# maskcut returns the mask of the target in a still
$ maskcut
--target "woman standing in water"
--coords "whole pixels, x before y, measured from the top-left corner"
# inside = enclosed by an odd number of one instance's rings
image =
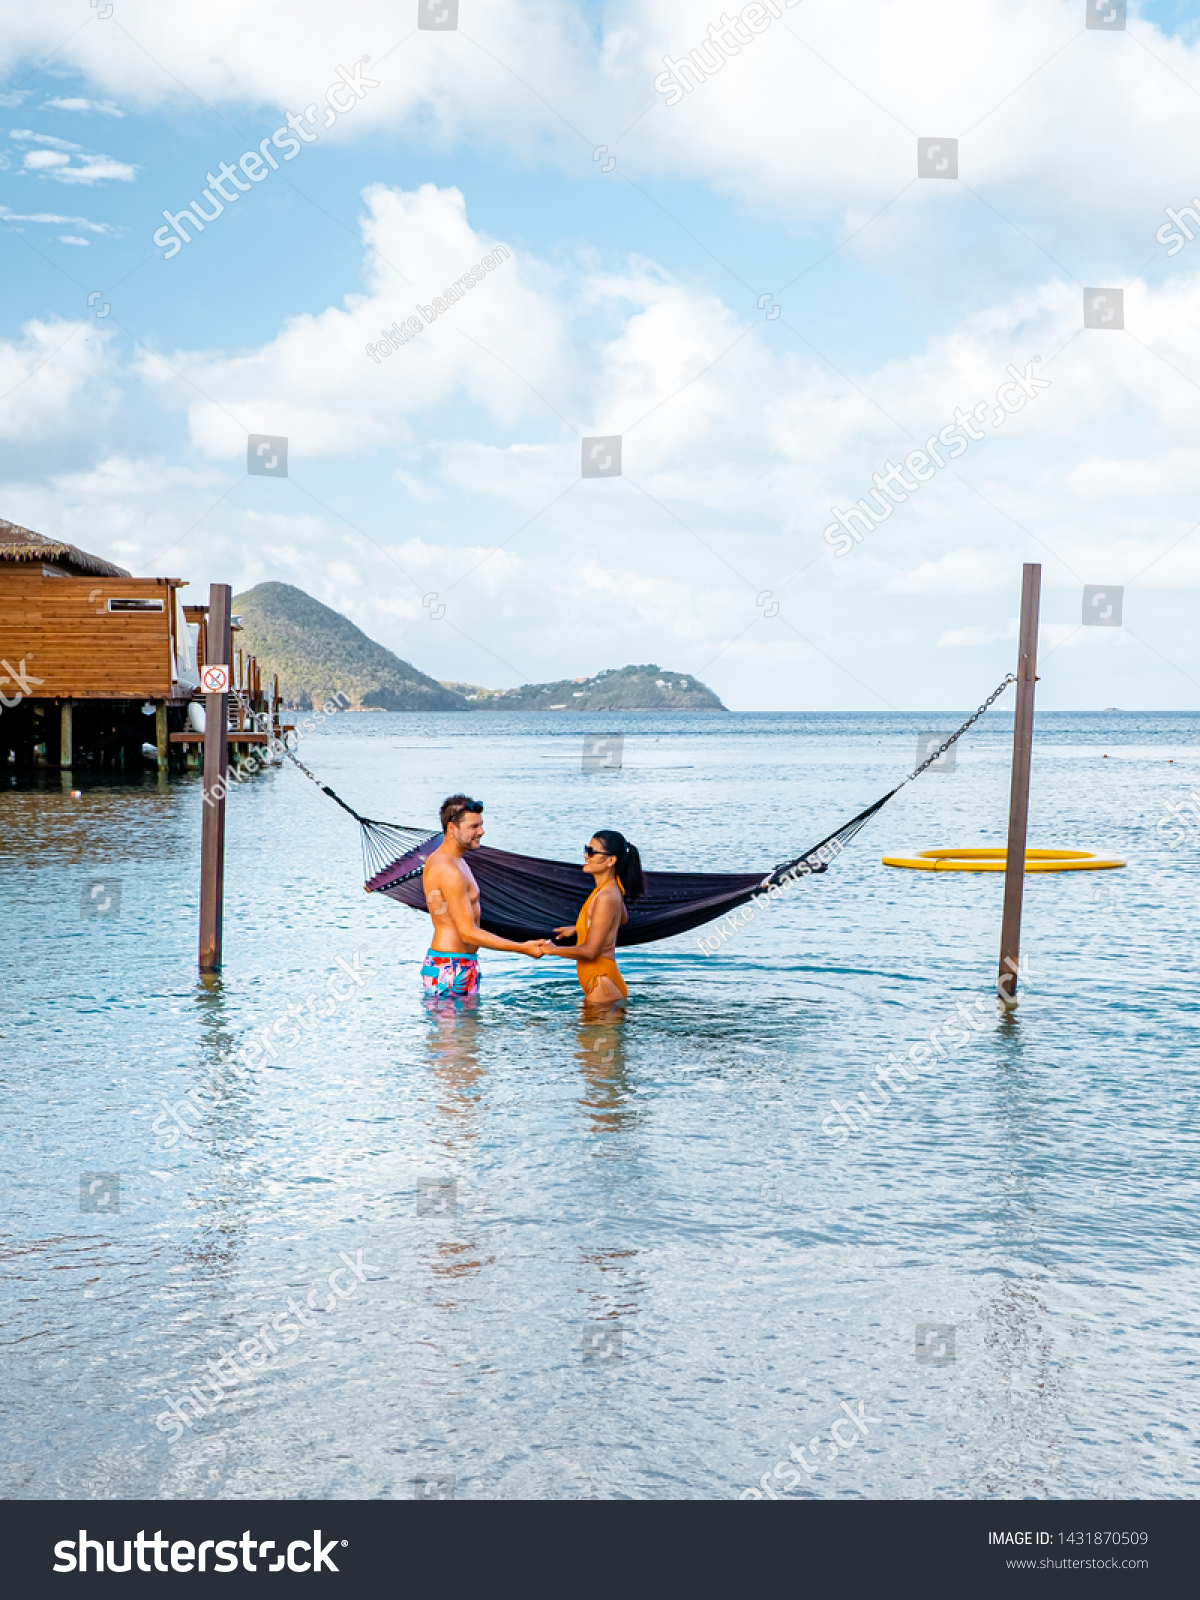
[[[615,830],[599,830],[584,849],[583,872],[594,878],[595,886],[582,908],[574,928],[568,926],[555,929],[556,938],[575,934],[575,945],[562,946],[543,940],[542,953],[575,960],[586,1006],[604,1006],[623,1003],[629,993],[615,960],[616,939],[621,926],[629,920],[625,903],[635,901],[644,891],[644,879],[638,850]]]

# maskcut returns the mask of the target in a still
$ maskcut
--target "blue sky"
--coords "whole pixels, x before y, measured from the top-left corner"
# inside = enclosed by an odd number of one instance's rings
[[[112,12],[53,0],[30,14],[6,5],[0,183],[6,286],[0,331],[0,515],[201,591],[211,580],[296,582],[428,672],[491,685],[578,675],[637,659],[701,677],[739,710],[974,705],[1010,666],[1022,560],[1043,560],[1047,704],[1194,707],[1200,680],[1196,627],[1200,242],[1168,254],[1155,231],[1199,190],[1200,54],[1191,7],[1132,7],[1126,31],[1084,30],[1085,3],[900,5],[784,2],[736,56],[671,108],[652,84],[663,63],[699,46],[722,7],[461,3],[456,31],[418,31],[393,4],[291,5],[283,36],[277,6],[217,3],[198,14],[119,0]],[[1036,358],[1049,385],[892,509],[867,538],[839,557],[824,532],[887,468],[997,389]],[[151,235],[206,187],[205,174],[253,149],[366,54],[369,90],[167,261]],[[364,347],[501,244],[510,257],[386,362]],[[1083,583],[1127,584],[1124,628],[1081,627]],[[623,435],[622,479],[580,481],[580,435]],[[289,437],[288,481],[245,476],[247,432]],[[1081,329],[1085,286],[1125,288],[1125,333]],[[959,139],[959,181],[917,177],[917,136]]]

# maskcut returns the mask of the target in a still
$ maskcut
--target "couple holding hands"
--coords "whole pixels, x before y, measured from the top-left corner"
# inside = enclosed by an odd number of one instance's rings
[[[584,848],[583,872],[594,879],[595,887],[581,909],[575,926],[554,929],[555,939],[574,934],[574,944],[560,945],[546,938],[517,942],[489,933],[480,926],[480,892],[466,858],[483,839],[482,803],[461,794],[448,797],[439,809],[444,841],[426,860],[421,874],[426,903],[433,922],[433,939],[421,971],[427,998],[462,1000],[478,994],[480,977],[477,951],[481,947],[526,954],[535,959],[552,955],[575,961],[586,1007],[603,1007],[624,1002],[628,991],[614,958],[618,930],[628,919],[625,902],[637,899],[645,887],[639,853],[619,832],[599,830]]]

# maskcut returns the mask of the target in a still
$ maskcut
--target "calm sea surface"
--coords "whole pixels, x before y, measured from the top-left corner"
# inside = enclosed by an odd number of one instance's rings
[[[291,766],[255,777],[229,799],[224,977],[206,988],[196,976],[200,780],[83,781],[78,799],[53,776],[0,790],[0,874],[7,959],[0,1051],[4,1113],[1,1494],[10,1497],[732,1498],[751,1487],[823,1497],[1193,1497],[1200,1489],[1197,942],[1200,822],[1173,824],[1165,807],[1200,791],[1200,714],[1040,715],[1029,843],[1119,853],[1124,871],[1029,877],[1023,947],[1032,958],[1015,1021],[998,1021],[992,1003],[1003,878],[889,871],[885,851],[1004,842],[1012,716],[995,711],[960,744],[956,769],[909,785],[835,864],[705,956],[692,935],[622,953],[632,1003],[620,1024],[583,1023],[572,965],[484,953],[484,999],[477,1012],[431,1019],[420,1002],[427,920],[363,889],[356,825]],[[573,861],[598,826],[619,826],[655,869],[763,870],[809,846],[912,769],[919,730],[948,731],[960,718],[939,716],[344,716],[303,742],[302,759],[364,815],[426,825],[453,789],[483,797],[489,844]],[[877,1070],[978,1000],[976,1032],[948,1024],[920,1077],[859,1100]],[[623,732],[623,770],[583,773],[582,735]],[[220,1061],[283,1018],[241,1080]]]

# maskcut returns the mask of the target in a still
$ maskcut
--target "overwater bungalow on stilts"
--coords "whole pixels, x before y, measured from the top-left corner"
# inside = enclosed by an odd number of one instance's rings
[[[179,592],[187,584],[180,578],[136,578],[123,568],[70,544],[0,520],[0,764],[8,767],[139,771],[148,765],[164,772],[201,762],[204,739],[204,708],[199,675],[204,665],[207,606],[181,606]],[[283,735],[277,678],[265,692],[257,662],[238,649],[232,662],[233,692],[228,696],[231,757]]]

